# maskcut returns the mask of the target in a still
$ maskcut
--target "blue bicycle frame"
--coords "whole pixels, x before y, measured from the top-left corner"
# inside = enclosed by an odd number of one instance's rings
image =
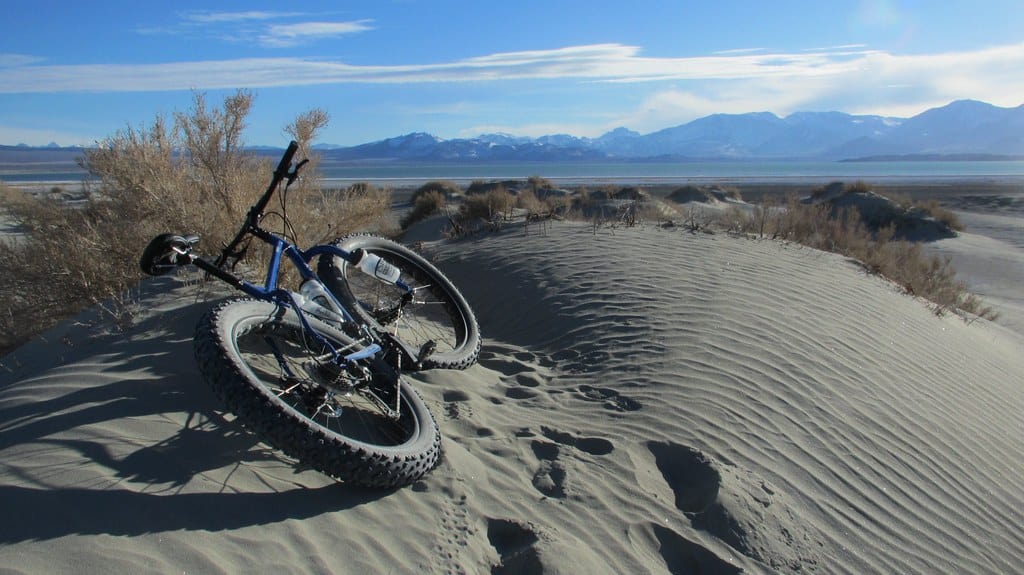
[[[275,171],[270,185],[249,211],[244,224],[232,240],[213,262],[194,254],[191,249],[198,241],[198,236],[179,236],[167,233],[154,239],[144,252],[141,264],[144,272],[154,275],[166,273],[176,266],[191,264],[256,299],[292,308],[298,316],[302,329],[310,334],[329,351],[336,363],[344,361],[351,365],[355,362],[382,353],[397,361],[399,367],[408,360],[406,365],[416,368],[421,365],[419,357],[424,351],[415,351],[371,320],[368,324],[358,320],[321,281],[309,264],[315,257],[338,257],[355,267],[363,256],[332,245],[319,245],[303,251],[283,237],[274,234],[259,226],[265,209],[274,193],[283,183],[285,192],[297,178],[299,169],[307,162],[302,160],[292,170],[291,163],[298,148],[297,142],[291,142]],[[317,308],[305,309],[306,297],[279,287],[280,267],[285,258],[292,262],[299,274],[303,285],[307,282],[317,282],[317,295],[328,298],[328,321],[336,321],[341,328],[355,326],[371,343],[356,352],[343,355],[314,328],[305,314],[311,309],[319,316],[322,306],[311,300],[310,304]],[[263,286],[242,279],[230,271],[229,261],[233,258],[237,262],[243,255],[245,250],[238,247],[253,236],[271,246],[272,252]],[[393,284],[405,293],[400,306],[411,300],[415,290],[399,279]]]
[[[292,141],[274,173],[273,180],[264,194],[250,210],[245,223],[232,242],[225,247],[216,261],[211,262],[189,252],[181,254],[190,263],[256,299],[289,306],[295,311],[304,330],[309,333],[330,352],[335,361],[355,362],[381,353],[383,349],[379,343],[372,343],[356,352],[342,356],[334,347],[313,328],[294,293],[279,287],[281,260],[286,257],[296,268],[303,282],[316,281],[323,288],[322,293],[331,299],[333,312],[340,312],[341,323],[357,323],[354,317],[321,282],[309,263],[314,257],[325,256],[338,257],[354,265],[355,259],[352,253],[335,246],[327,245],[318,245],[304,251],[283,238],[261,228],[259,223],[269,199],[281,183],[285,181],[285,190],[297,177],[298,171],[307,161],[300,162],[293,170],[289,170],[292,159],[299,146]],[[253,236],[271,245],[273,249],[265,280],[262,286],[242,279],[224,268],[229,257],[238,256],[237,247],[247,236]],[[416,354],[401,342],[388,338],[388,343],[398,348],[402,354],[416,362]],[[394,285],[408,293],[414,292],[411,287],[400,280]],[[377,337],[387,337],[386,333]]]

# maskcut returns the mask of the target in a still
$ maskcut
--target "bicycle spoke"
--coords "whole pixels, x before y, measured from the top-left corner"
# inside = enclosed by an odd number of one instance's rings
[[[372,397],[371,381],[364,381],[344,367],[330,367],[331,354],[322,354],[318,345],[310,343],[310,338],[295,330],[283,330],[279,333],[263,330],[258,334],[239,338],[238,344],[241,357],[274,396],[310,420],[336,433],[374,443],[397,444],[405,440],[410,430],[397,419],[397,412],[382,399]],[[358,344],[352,343],[339,348],[353,351]]]

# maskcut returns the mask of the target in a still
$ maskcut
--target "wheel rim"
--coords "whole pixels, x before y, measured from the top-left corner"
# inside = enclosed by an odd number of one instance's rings
[[[397,391],[393,383],[386,389],[340,369],[322,367],[328,355],[322,345],[305,336],[300,327],[259,317],[237,323],[232,337],[235,351],[250,380],[258,384],[268,398],[284,406],[293,416],[307,420],[327,433],[375,447],[396,447],[412,443],[419,434],[418,424],[403,397],[399,404],[398,417],[392,417],[382,403],[394,409]],[[331,344],[340,349],[346,345],[332,339]]]
[[[458,349],[465,337],[465,327],[454,320],[455,314],[442,287],[431,280],[422,269],[400,255],[369,249],[371,253],[379,255],[400,269],[402,281],[413,289],[413,302],[402,307],[400,303],[406,291],[396,286],[382,282],[347,264],[342,264],[342,272],[353,296],[368,315],[408,345],[419,348],[432,341],[435,346],[434,353],[445,354]],[[401,308],[400,315],[394,312]]]

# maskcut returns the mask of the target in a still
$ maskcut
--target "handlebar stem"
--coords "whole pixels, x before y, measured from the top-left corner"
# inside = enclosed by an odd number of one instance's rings
[[[293,140],[289,144],[286,150],[273,173],[273,177],[266,191],[249,210],[245,223],[233,239],[223,250],[213,264],[219,268],[223,266],[244,238],[253,230],[257,228],[262,215],[274,192],[283,181],[287,181],[287,185],[291,185],[298,176],[299,171],[309,160],[305,159],[296,165],[294,169],[290,169],[293,159],[299,148],[299,144]]]

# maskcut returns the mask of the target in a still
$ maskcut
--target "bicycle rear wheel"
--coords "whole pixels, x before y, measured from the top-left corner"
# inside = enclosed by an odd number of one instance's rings
[[[322,256],[318,263],[318,276],[338,299],[364,322],[379,325],[413,348],[422,349],[428,346],[435,349],[422,360],[422,368],[464,369],[475,363],[480,350],[481,342],[477,320],[467,301],[443,273],[417,253],[395,242],[372,235],[354,235],[337,239],[333,245],[350,252],[361,249],[381,257],[401,271],[401,280],[415,290],[413,301],[403,306],[401,302],[406,292],[394,285],[386,283],[364,273],[341,258]]]
[[[359,361],[352,370],[334,366],[325,346],[304,330],[295,311],[272,303],[247,298],[225,302],[206,314],[196,328],[194,353],[207,382],[242,422],[268,443],[309,466],[347,482],[374,487],[396,487],[413,483],[436,465],[440,450],[440,435],[434,419],[418,394],[389,366],[377,357]],[[322,322],[306,316],[313,328],[343,354],[359,350],[359,346],[348,336]]]

